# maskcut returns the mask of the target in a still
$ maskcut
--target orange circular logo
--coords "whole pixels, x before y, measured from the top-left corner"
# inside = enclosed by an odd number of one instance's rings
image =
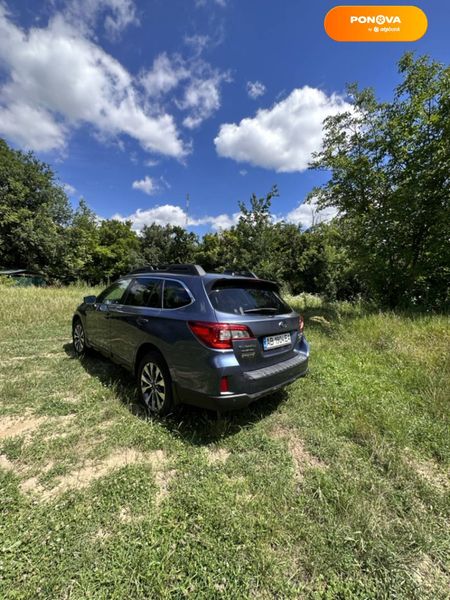
[[[394,42],[417,41],[427,32],[428,22],[425,13],[416,6],[362,6],[337,6],[331,9],[325,17],[324,23],[325,31],[333,40],[343,42]]]

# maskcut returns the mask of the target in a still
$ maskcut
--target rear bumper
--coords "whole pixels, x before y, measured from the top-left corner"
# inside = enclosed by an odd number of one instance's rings
[[[195,390],[176,386],[176,393],[180,402],[223,412],[244,408],[261,397],[266,396],[306,375],[308,368],[308,353],[303,352],[290,359],[262,369],[238,373],[234,369],[230,374],[230,380],[241,389],[240,393],[229,392],[218,395],[211,395]],[[229,375],[224,370],[221,375]]]

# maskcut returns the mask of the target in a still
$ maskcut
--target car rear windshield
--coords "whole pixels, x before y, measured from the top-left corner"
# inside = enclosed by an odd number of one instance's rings
[[[233,314],[245,315],[246,314],[264,314],[271,315],[284,314],[292,312],[291,308],[287,305],[273,289],[259,285],[253,285],[250,283],[237,283],[227,282],[222,284],[215,284],[208,294],[213,307],[218,311]]]

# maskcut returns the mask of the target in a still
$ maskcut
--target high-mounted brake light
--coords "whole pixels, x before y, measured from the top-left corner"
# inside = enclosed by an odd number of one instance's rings
[[[233,341],[244,339],[252,339],[253,335],[250,329],[246,325],[221,323],[201,322],[195,321],[188,323],[191,330],[199,340],[209,347],[216,349],[232,349],[232,345]]]
[[[299,332],[301,336],[303,334],[304,326],[304,321],[303,316],[299,316],[299,323],[298,328],[299,326]]]

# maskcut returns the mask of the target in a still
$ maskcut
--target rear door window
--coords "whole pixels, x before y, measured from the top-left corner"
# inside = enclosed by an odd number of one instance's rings
[[[191,303],[191,296],[183,285],[179,282],[172,280],[165,280],[164,289],[164,296],[163,309],[173,309],[180,308],[187,305]]]
[[[125,305],[140,307],[161,308],[161,280],[146,278],[135,278],[129,288],[125,301]]]
[[[280,297],[274,290],[269,287],[255,286],[253,284],[228,282],[223,284],[217,283],[208,294],[211,302],[215,310],[226,313],[243,315],[246,314],[272,314],[276,315],[289,313],[293,311]]]

